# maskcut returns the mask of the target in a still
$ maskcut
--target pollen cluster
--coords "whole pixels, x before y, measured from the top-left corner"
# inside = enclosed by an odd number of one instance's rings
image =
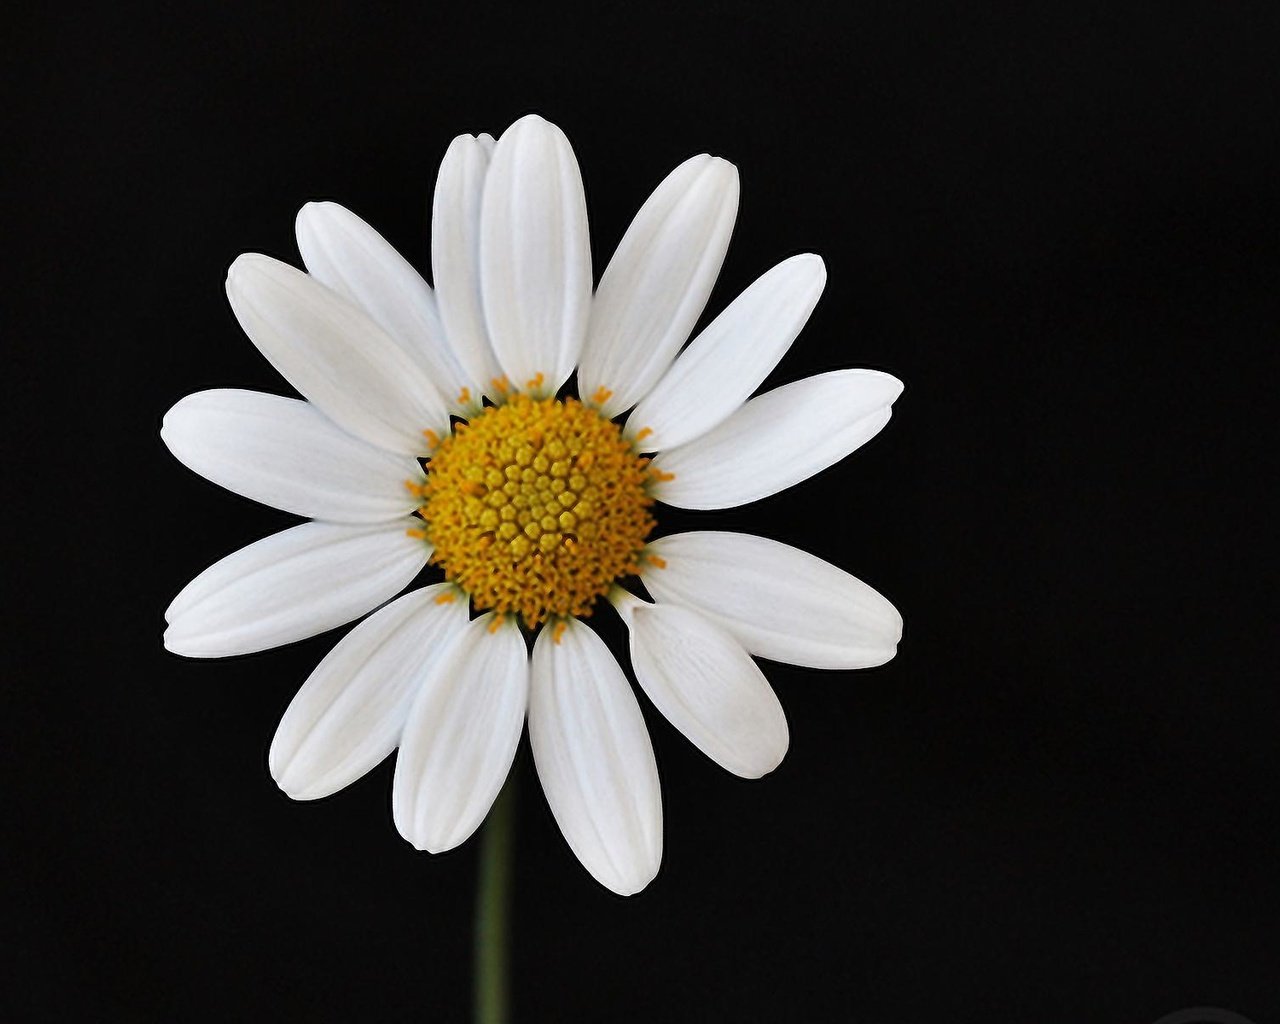
[[[519,614],[530,629],[553,617],[586,615],[617,578],[636,572],[644,543],[654,524],[647,484],[652,475],[648,460],[637,455],[613,422],[576,400],[539,399],[516,393],[504,405],[487,408],[438,443],[427,464],[426,483],[419,487],[425,535],[434,546],[433,561],[470,596],[478,610]]]

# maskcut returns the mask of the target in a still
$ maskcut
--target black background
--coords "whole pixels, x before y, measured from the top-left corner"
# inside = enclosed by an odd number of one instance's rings
[[[1146,1022],[1190,1004],[1229,1007],[1261,1023],[1280,1020],[1280,933],[1274,480],[1277,311],[1276,6],[1057,5],[599,5],[580,11],[482,5],[325,5],[20,11],[7,17],[6,294],[8,626],[5,858],[13,869],[5,1020],[461,1020],[467,1017],[474,841],[440,858],[416,853],[397,836],[389,815],[390,762],[333,799],[294,805],[273,787],[264,758],[281,711],[340,632],[226,663],[184,661],[161,649],[162,608],[188,579],[220,556],[292,521],[198,480],[161,447],[159,417],[183,394],[217,385],[288,391],[237,328],[221,291],[226,266],[247,249],[297,262],[291,223],[303,201],[331,197],[358,211],[422,268],[434,170],[449,140],[538,110],[567,130],[584,170],[598,274],[637,207],[669,168],[696,151],[727,156],[742,172],[742,212],[710,313],[780,258],[806,249],[825,256],[831,278],[817,314],[766,386],[848,364],[887,369],[908,385],[885,432],[841,465],[786,493],[719,516],[666,516],[664,530],[714,523],[799,544],[849,569],[893,598],[908,624],[899,657],[882,670],[831,674],[766,664],[791,721],[792,749],[776,774],[750,784],[716,769],[646,706],[664,785],[667,848],[660,876],[640,898],[617,899],[589,880],[558,835],[522,746],[516,878],[515,1004],[519,1020],[986,1020]],[[616,646],[622,629],[609,612],[597,624]]]

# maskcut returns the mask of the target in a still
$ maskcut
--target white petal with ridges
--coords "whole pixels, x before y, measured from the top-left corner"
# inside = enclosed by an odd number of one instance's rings
[[[786,663],[826,669],[854,669],[881,665],[893,657],[902,632],[902,618],[891,603],[866,584],[823,559],[777,541],[746,534],[708,531],[676,534],[652,542],[646,551],[663,559],[663,568],[646,562],[642,579],[650,594],[660,603],[670,602],[692,608],[727,629],[751,654]]]
[[[282,790],[294,800],[311,800],[332,794],[354,782],[387,757],[397,746],[414,697],[429,667],[444,655],[468,621],[467,603],[450,584],[438,584],[406,594],[360,623],[325,657],[302,686],[284,714],[270,748],[269,764],[272,775]]]
[[[177,595],[166,611],[165,647],[172,652],[192,657],[223,657],[268,649],[318,634],[363,615],[403,589],[422,568],[432,550],[425,542],[406,536],[406,524],[416,522],[407,516],[403,522],[362,527],[310,522],[264,538],[225,557],[201,573]]]
[[[619,895],[631,895],[643,889],[657,873],[662,853],[662,809],[658,772],[648,732],[633,691],[611,653],[595,631],[572,618],[557,640],[554,626],[542,630],[535,644],[532,661],[529,713],[530,740],[538,775],[554,817],[574,853],[596,880]]]
[[[581,351],[591,299],[591,259],[585,198],[578,164],[568,140],[560,129],[532,113],[517,121],[498,140],[487,172],[482,203],[480,261],[485,317],[493,350],[512,386],[522,390],[541,372],[543,379],[535,394],[552,394],[571,374]]]
[[[484,393],[492,394],[491,380],[503,375],[489,341],[485,323],[480,281],[480,217],[484,183],[494,142],[491,136],[461,135],[452,141],[441,163],[434,194],[432,216],[432,269],[440,315],[451,347],[465,375],[465,382],[477,404]]]
[[[624,432],[631,439],[644,429],[649,432],[637,443],[643,451],[659,451],[691,441],[723,422],[755,391],[789,348],[811,315],[827,281],[824,262],[814,254],[802,254],[781,262],[751,284],[683,350],[655,387],[640,401],[627,420]]]
[[[704,154],[686,160],[668,175],[638,212],[603,275],[591,307],[591,319],[579,369],[579,393],[590,401],[600,387],[611,393],[598,407],[609,419],[633,405],[655,385],[686,340],[706,304],[725,257],[738,208],[739,184],[737,169],[727,161]]]
[[[744,649],[726,630],[690,609],[675,605],[648,604],[626,594],[614,601],[630,632],[630,650],[633,667],[640,685],[657,709],[701,751],[732,774],[755,779],[778,767],[790,742],[784,711],[767,680]]]
[[[449,427],[448,409],[423,367],[364,312],[328,288],[287,264],[256,253],[239,256],[229,270],[226,287],[229,300],[243,329],[283,377],[339,426],[375,445],[412,456],[425,452],[422,430],[431,429],[442,435]]]
[[[492,613],[469,622],[446,655],[430,669],[412,706],[402,736],[393,785],[393,814],[399,832],[417,848],[439,853],[464,842],[482,822],[509,772],[522,730],[528,697],[529,675],[527,652],[519,628],[509,619],[491,633]]]
[[[695,440],[657,455],[654,468],[675,478],[653,484],[652,492],[658,500],[677,507],[699,510],[729,508],[755,501],[797,484],[842,459],[877,434],[890,419],[890,406],[902,391],[902,383],[890,375],[876,371],[855,369],[829,372],[788,384],[748,401],[715,428]]]
[[[295,229],[300,253],[310,275],[361,308],[426,369],[428,375],[444,397],[452,399],[461,383],[462,373],[448,345],[432,290],[410,263],[373,228],[345,207],[333,202],[309,202],[297,214]]]
[[[342,430],[307,402],[244,390],[216,389],[186,396],[165,414],[160,437],[182,463],[205,478],[247,498],[302,516],[346,523],[381,522],[408,515],[419,502],[404,485],[406,481],[422,482],[423,475],[416,460],[374,447]]]

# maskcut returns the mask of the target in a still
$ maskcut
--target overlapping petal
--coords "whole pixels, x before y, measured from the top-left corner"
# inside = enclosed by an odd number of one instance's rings
[[[407,536],[402,522],[369,526],[307,523],[269,536],[223,558],[200,574],[176,596],[166,612],[165,648],[188,657],[221,657],[260,651],[314,635],[361,616],[402,590],[424,566],[431,550],[424,542]]]
[[[462,372],[448,344],[432,289],[406,259],[366,222],[336,202],[311,202],[303,206],[296,217],[296,239],[305,265],[311,276],[365,311],[382,328],[424,366],[430,379],[445,398],[453,398],[462,382]]]
[[[645,432],[637,442],[644,451],[660,451],[693,440],[720,424],[756,390],[790,347],[811,314],[825,286],[826,272],[822,259],[809,253],[783,261],[756,280],[683,350],[654,388],[640,401],[627,420],[623,433],[632,438]]]
[[[630,685],[606,645],[591,628],[571,619],[558,637],[553,629],[542,629],[533,651],[529,712],[530,740],[539,778],[554,816],[572,850],[595,879],[617,894],[630,895],[642,890],[656,875],[662,855],[662,806],[657,768],[647,728]]]
[[[528,698],[529,668],[525,644],[518,627],[508,620],[491,632],[494,616],[489,613],[467,624],[448,653],[430,669],[410,710],[397,759],[393,790],[393,814],[399,832],[417,848],[439,853],[464,842],[482,822],[509,772],[522,730]]]
[[[695,440],[657,455],[653,467],[675,478],[654,484],[653,495],[667,504],[690,509],[723,509],[745,504],[793,486],[842,459],[878,433],[890,419],[890,407],[903,389],[900,380],[878,371],[852,369],[826,373],[788,384],[748,401],[715,428]]]
[[[778,767],[790,742],[784,711],[767,680],[740,644],[723,628],[688,608],[623,598],[618,601],[619,611],[630,630],[630,654],[638,682],[654,705],[682,733],[706,755],[733,774],[755,779]]]
[[[339,426],[375,445],[412,456],[424,452],[422,430],[431,429],[443,434],[449,423],[449,410],[424,368],[363,311],[305,274],[279,261],[256,253],[239,256],[229,270],[226,287],[229,301],[243,329],[282,376]]]
[[[727,161],[704,154],[685,161],[669,174],[637,213],[604,273],[592,304],[589,330],[578,373],[580,395],[590,401],[601,389],[608,394],[598,406],[609,419],[635,404],[663,375],[703,311],[726,254],[738,207],[739,185],[737,169]]]
[[[855,669],[880,665],[893,658],[902,630],[902,618],[892,604],[870,586],[821,558],[779,542],[747,534],[701,530],[668,536],[652,542],[647,550],[662,563],[646,562],[643,582],[655,600],[690,607],[729,631],[751,654],[786,663],[826,669]]]
[[[269,765],[273,777],[283,791],[295,800],[313,800],[338,791],[370,771],[396,748],[416,691],[433,663],[444,655],[468,621],[467,606],[450,584],[439,584],[407,593],[360,623],[325,657],[302,686],[284,714],[270,748]]]
[[[517,121],[498,140],[486,175],[481,214],[480,266],[485,317],[493,350],[512,386],[542,395],[554,393],[573,371],[583,344],[591,298],[592,274],[585,195],[578,164],[568,140],[559,128],[532,113]],[[542,373],[541,385],[528,387]]]
[[[491,382],[502,374],[487,333],[480,279],[480,222],[483,191],[494,140],[483,134],[478,137],[463,134],[451,141],[439,169],[432,207],[432,269],[440,315],[452,349],[474,401],[478,402],[482,394],[494,395]]]
[[[381,522],[408,515],[419,501],[405,488],[405,481],[424,479],[417,460],[376,448],[344,431],[307,402],[244,390],[216,389],[186,396],[165,414],[160,436],[178,460],[207,479],[245,497],[300,516],[350,523]]]

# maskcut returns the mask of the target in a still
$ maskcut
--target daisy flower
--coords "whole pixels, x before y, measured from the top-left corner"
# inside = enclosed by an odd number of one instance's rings
[[[537,772],[553,815],[573,851],[596,880],[620,895],[641,891],[659,870],[663,839],[658,770],[643,716],[622,668],[584,619],[608,599],[626,624],[635,679],[656,708],[708,757],[738,776],[757,778],[777,767],[789,744],[784,711],[753,657],[836,670],[879,665],[894,656],[901,617],[877,591],[823,560],[764,537],[700,530],[652,539],[660,505],[717,510],[756,501],[808,478],[856,449],[883,428],[903,385],[887,373],[856,369],[823,373],[750,398],[796,338],[824,289],[825,267],[817,255],[796,255],[765,272],[684,347],[718,277],[738,209],[738,172],[728,161],[700,154],[675,167],[639,210],[594,290],[581,172],[559,128],[531,114],[494,139],[461,135],[449,145],[438,175],[432,213],[432,287],[370,226],[336,203],[307,203],[296,218],[304,272],[264,255],[241,255],[228,271],[226,294],[243,330],[304,400],[224,388],[186,396],[166,414],[161,433],[172,454],[195,472],[236,493],[311,520],[234,552],[197,576],[168,606],[165,647],[188,657],[227,657],[287,644],[368,615],[317,666],[286,710],[270,749],[271,774],[289,797],[310,801],[347,787],[398,748],[393,787],[394,824],[413,846],[437,853],[458,846],[480,826],[509,772],[526,719]],[[431,563],[444,580],[394,598]],[[621,585],[638,576],[653,601],[642,600]]]

